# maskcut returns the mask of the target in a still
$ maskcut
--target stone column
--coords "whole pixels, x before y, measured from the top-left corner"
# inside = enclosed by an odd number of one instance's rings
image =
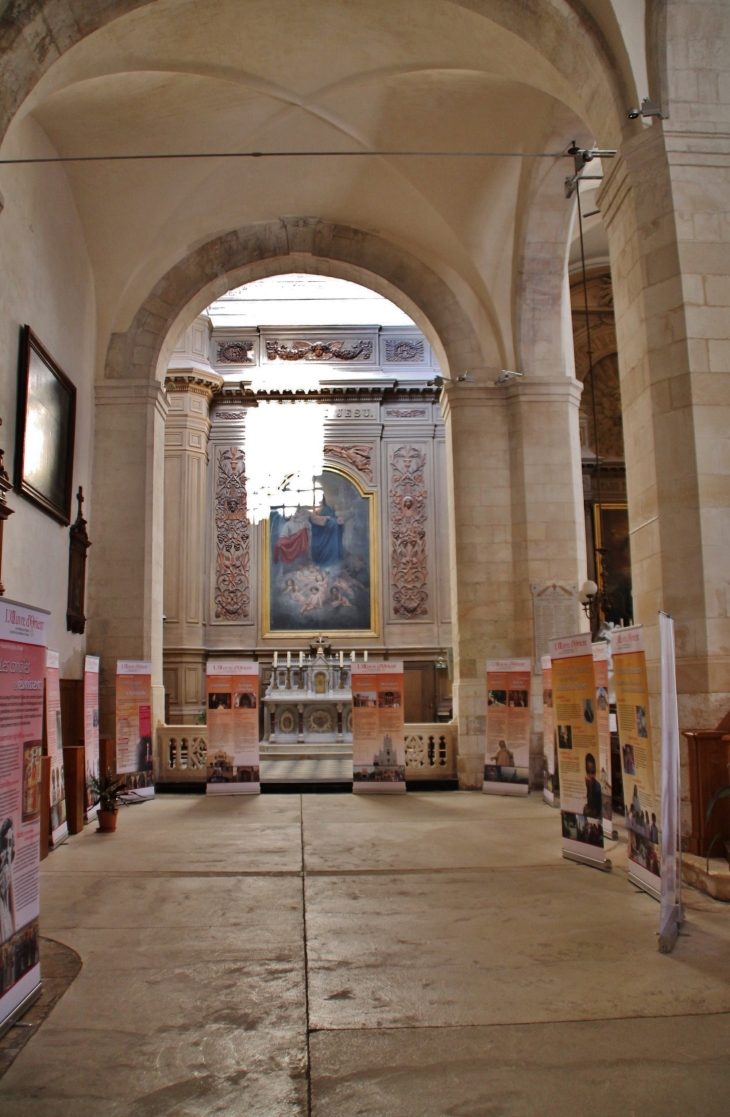
[[[152,660],[153,695],[152,726],[164,719],[164,691],[162,679],[163,488],[164,456],[164,428],[168,401],[160,383],[133,379],[105,380],[96,386],[94,465],[94,515],[92,545],[89,555],[89,594],[88,651],[101,657],[100,694],[100,734],[113,736],[115,731],[115,680],[117,659]]]
[[[659,726],[659,665],[658,610],[664,610],[675,617],[680,728],[713,728],[730,707],[730,582],[728,560],[730,529],[730,239],[730,146],[727,135],[692,137],[691,132],[668,135],[658,123],[630,143],[607,173],[599,200],[609,235],[613,275],[626,459],[635,619],[645,625],[654,721]]]
[[[511,637],[514,621],[509,431],[504,391],[487,384],[445,381],[440,399],[446,427],[449,503],[450,570],[454,664],[454,717],[458,725],[458,770],[460,785],[468,789],[482,786],[486,724],[486,658],[513,654]]]
[[[166,379],[169,407],[165,437],[164,679],[170,698],[170,717],[173,724],[189,724],[198,716],[205,702],[205,602],[208,525],[208,471],[209,404],[214,391],[222,385],[224,379],[211,369],[208,359],[210,321],[202,315],[186,330],[170,362]]]

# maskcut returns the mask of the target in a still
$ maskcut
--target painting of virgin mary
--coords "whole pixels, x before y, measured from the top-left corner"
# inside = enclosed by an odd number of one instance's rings
[[[343,630],[369,631],[371,627],[370,519],[368,498],[362,495],[351,481],[341,474],[325,470],[316,481],[317,499],[311,506],[302,505],[287,516],[282,509],[272,508],[269,520],[269,539],[270,631]]]

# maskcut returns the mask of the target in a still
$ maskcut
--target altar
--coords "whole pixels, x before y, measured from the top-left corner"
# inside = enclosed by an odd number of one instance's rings
[[[263,698],[264,714],[264,740],[270,744],[352,744],[352,712],[351,667],[357,653],[334,652],[320,639],[308,653],[286,653],[286,662],[282,663],[276,653],[270,682]]]

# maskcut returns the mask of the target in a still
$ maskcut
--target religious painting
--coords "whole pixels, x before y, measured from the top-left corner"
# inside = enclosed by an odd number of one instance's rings
[[[332,632],[373,633],[375,620],[374,551],[374,495],[365,493],[345,473],[327,468],[319,477],[314,478],[311,492],[298,492],[290,504],[272,508],[268,522],[268,544],[264,550],[266,566],[264,612],[269,632]]]
[[[603,611],[606,620],[618,625],[632,624],[633,612],[630,546],[628,512],[626,505],[612,504],[602,504],[600,510],[600,520],[598,514],[598,505],[594,505],[594,528],[606,602]]]
[[[74,444],[76,388],[28,327],[24,326],[21,334],[15,476],[15,489],[63,524],[70,523]]]

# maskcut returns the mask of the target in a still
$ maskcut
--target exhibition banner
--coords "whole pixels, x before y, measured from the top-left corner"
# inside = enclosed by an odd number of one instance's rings
[[[529,791],[530,706],[531,659],[527,659],[487,660],[487,717],[483,791],[490,794],[527,795]]]
[[[0,1031],[4,1031],[40,991],[39,925],[39,883],[43,704],[48,616],[47,612],[4,599],[0,603]]]
[[[99,776],[99,657],[86,655],[85,660],[84,681],[85,757],[85,817],[88,822],[97,816],[98,810],[98,801],[91,788],[91,779]]]
[[[604,835],[610,839],[613,835],[611,768],[611,741],[609,687],[609,646],[607,642],[602,641],[592,644],[594,665],[596,704],[596,719],[599,747],[600,780],[602,796],[602,814]]]
[[[681,850],[680,829],[681,807],[680,759],[674,628],[674,618],[660,611],[659,620],[661,655],[662,702],[662,790],[661,813],[661,882],[659,951],[666,954],[672,950],[684,918],[681,891]]]
[[[611,869],[611,863],[605,858],[602,817],[603,812],[601,784],[598,778],[599,745],[596,712],[596,691],[591,633],[583,633],[569,637],[550,640],[554,710],[557,732],[563,844],[563,856],[602,869]]]
[[[46,682],[45,687],[46,717],[46,740],[47,754],[50,759],[50,813],[51,843],[54,848],[65,840],[68,835],[65,794],[60,695],[60,671],[59,652],[48,650],[46,654]]]
[[[403,703],[404,690],[403,661],[371,661],[352,664],[351,672],[353,705],[353,792],[397,793],[406,791],[405,770],[404,708]]]
[[[254,794],[260,792],[259,737],[259,663],[251,661],[208,661],[206,671],[208,743],[207,758],[207,794]]]
[[[543,799],[550,805],[557,806],[559,802],[559,780],[557,766],[557,749],[554,714],[552,672],[552,662],[549,655],[543,655],[541,659],[543,686],[543,745],[544,767]]]
[[[135,797],[149,798],[154,796],[154,766],[152,746],[152,666],[150,661],[126,661],[118,660],[116,674],[116,774],[124,779],[125,788],[135,793]]]
[[[612,655],[625,809],[625,821],[628,843],[628,874],[631,881],[658,900],[660,896],[660,852],[655,789],[653,747],[645,653],[641,625],[611,631]]]

